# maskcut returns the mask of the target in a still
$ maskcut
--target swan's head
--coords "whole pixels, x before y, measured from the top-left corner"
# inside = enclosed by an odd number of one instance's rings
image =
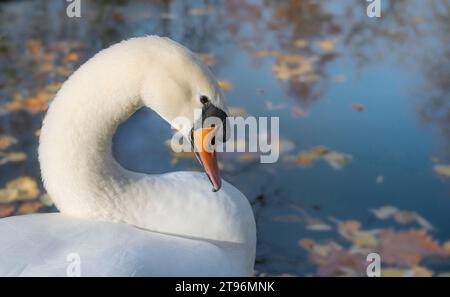
[[[157,62],[154,67],[148,70],[142,87],[141,94],[144,104],[155,111],[191,142],[193,150],[213,185],[213,191],[218,191],[222,185],[218,167],[215,148],[218,142],[225,142],[227,133],[226,108],[223,94],[215,78],[207,66],[194,54],[182,46],[168,39],[161,39],[163,50],[157,58]]]

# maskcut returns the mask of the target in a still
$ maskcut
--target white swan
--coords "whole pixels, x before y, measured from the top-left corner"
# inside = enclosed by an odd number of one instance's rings
[[[215,79],[205,65],[188,50],[170,39],[152,36],[127,40],[101,51],[77,70],[64,84],[52,103],[45,118],[40,137],[39,157],[44,184],[61,213],[20,216],[0,220],[0,275],[66,275],[70,269],[77,271],[83,276],[129,276],[134,275],[179,276],[193,275],[204,276],[241,276],[252,275],[255,255],[256,236],[254,216],[247,199],[239,190],[224,181],[220,191],[211,192],[211,182],[217,191],[221,185],[214,153],[201,153],[201,160],[210,179],[204,173],[186,172],[147,175],[126,170],[115,161],[112,152],[112,138],[117,126],[142,106],[150,107],[169,123],[181,115],[191,120],[190,125],[176,127],[188,138],[194,122],[203,120],[209,116],[217,116],[223,119],[225,107],[222,94]],[[194,119],[194,108],[203,108],[202,119]],[[148,134],[148,141],[152,141],[152,136]]]

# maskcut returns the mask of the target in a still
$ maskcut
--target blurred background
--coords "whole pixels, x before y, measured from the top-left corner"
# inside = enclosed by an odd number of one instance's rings
[[[222,176],[242,191],[252,203],[257,223],[258,236],[256,276],[366,276],[366,255],[372,251],[381,255],[383,276],[450,276],[450,0],[382,0],[382,18],[370,18],[365,14],[368,2],[359,0],[324,1],[312,0],[145,1],[137,0],[97,1],[81,0],[81,18],[68,18],[66,14],[67,1],[19,1],[0,1],[0,217],[57,211],[41,184],[37,151],[41,122],[48,106],[60,86],[75,69],[99,50],[126,38],[153,34],[169,36],[199,54],[219,79],[233,115],[275,116],[280,118],[280,160],[273,164],[259,164],[259,155],[249,153],[221,154]],[[114,137],[114,154],[124,167],[141,172],[156,173],[178,170],[202,170],[191,154],[174,154],[166,143],[174,131],[152,111],[143,108],[121,126]]]

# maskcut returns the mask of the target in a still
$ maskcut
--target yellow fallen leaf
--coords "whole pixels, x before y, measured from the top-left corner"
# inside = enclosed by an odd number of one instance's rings
[[[30,200],[34,199],[38,196],[40,192],[37,184],[35,180],[30,177],[24,176],[13,180],[7,183],[5,188],[0,189],[0,203],[8,203],[18,201]]]
[[[294,44],[295,46],[295,47],[299,48],[303,48],[308,46],[309,42],[307,40],[301,39],[297,39],[299,40],[296,40]]]
[[[433,168],[434,171],[439,174],[446,177],[450,177],[450,165],[435,165]]]
[[[335,41],[331,40],[323,40],[319,42],[318,41],[318,46],[323,50],[326,52],[331,52],[335,51],[336,45]]]
[[[27,159],[27,155],[25,153],[21,152],[10,152],[12,153],[7,153],[4,158],[10,162],[21,162],[26,160]]]

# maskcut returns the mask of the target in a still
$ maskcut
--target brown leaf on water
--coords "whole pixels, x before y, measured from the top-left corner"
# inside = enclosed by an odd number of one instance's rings
[[[308,167],[312,165],[316,161],[322,159],[324,160],[331,166],[335,169],[340,170],[342,169],[352,161],[352,156],[347,154],[339,153],[334,151],[330,151],[329,149],[324,146],[318,146],[308,150],[304,151],[299,154],[297,158],[297,164],[303,167]]]
[[[316,146],[306,151],[302,152],[298,155],[297,163],[301,166],[308,167],[312,165],[314,161],[318,160],[319,158],[329,152],[328,148],[324,146]]]
[[[357,112],[363,112],[365,110],[365,106],[362,104],[356,103],[352,105],[353,110]]]
[[[7,216],[12,216],[14,214],[16,207],[14,205],[10,204],[8,204],[4,205],[0,204],[0,218],[9,217]]]
[[[17,144],[17,139],[13,137],[4,135],[1,135],[0,138],[0,150],[4,150],[9,148],[11,146],[15,144]]]
[[[30,177],[24,176],[13,180],[7,183],[5,188],[0,189],[0,203],[8,203],[18,201],[30,200],[34,199],[39,195],[40,191],[35,180]]]
[[[364,255],[360,253],[346,250],[337,244],[333,242],[326,244],[317,244],[314,240],[308,239],[303,239],[298,242],[298,244],[309,252],[309,260],[318,266],[317,275],[320,276],[361,276],[365,275],[366,267],[366,260]]]
[[[381,276],[384,277],[432,277],[434,274],[434,272],[425,267],[419,266],[415,266],[410,269],[404,269],[393,267],[382,268],[381,271]]]
[[[18,215],[29,214],[35,213],[44,206],[40,201],[35,201],[31,202],[26,202],[20,205],[17,211],[17,213]]]
[[[380,234],[380,239],[381,245],[380,249],[381,253],[381,258],[384,263],[391,264],[395,264],[404,267],[416,266],[420,263],[423,257],[433,255],[438,255],[442,254],[442,250],[438,243],[428,236],[425,230],[396,231],[390,230],[383,230]]]

